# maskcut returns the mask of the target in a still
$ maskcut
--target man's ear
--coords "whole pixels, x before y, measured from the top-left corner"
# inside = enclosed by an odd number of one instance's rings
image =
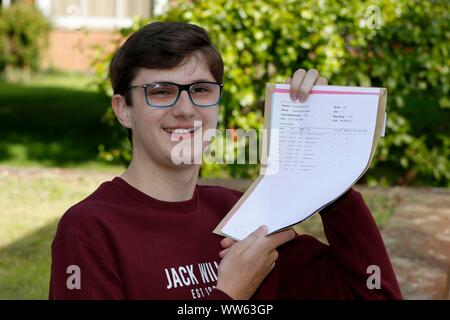
[[[112,98],[112,107],[115,114],[120,123],[126,128],[132,128],[132,121],[130,113],[130,109],[131,107],[127,105],[124,96],[123,96],[119,94],[115,94]]]

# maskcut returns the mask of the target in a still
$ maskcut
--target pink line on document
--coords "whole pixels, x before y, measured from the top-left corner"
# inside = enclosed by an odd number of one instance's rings
[[[343,91],[323,90],[312,90],[311,89],[310,94],[342,94],[361,95],[378,95],[378,93],[372,92],[367,92],[347,91]],[[274,93],[289,93],[290,90],[288,89],[284,89],[276,88],[278,89],[274,89]]]

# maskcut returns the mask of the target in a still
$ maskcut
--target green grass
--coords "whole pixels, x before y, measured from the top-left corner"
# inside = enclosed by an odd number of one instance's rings
[[[101,122],[101,118],[105,111],[111,105],[108,97],[97,92],[89,85],[93,80],[92,76],[77,74],[52,73],[35,75],[30,82],[25,84],[0,82],[0,148],[0,164],[5,164],[26,166],[61,167],[85,167],[106,166],[97,157],[99,144],[104,144],[108,145],[112,143],[111,129],[105,124]]]
[[[100,183],[120,173],[116,170],[99,172],[98,170],[72,170],[68,172],[56,172],[52,170],[40,171],[37,175],[34,169],[22,169],[19,174],[3,169],[0,172],[0,236],[0,299],[46,299],[48,294],[50,262],[50,248],[59,218],[68,208],[85,197],[97,188]]]

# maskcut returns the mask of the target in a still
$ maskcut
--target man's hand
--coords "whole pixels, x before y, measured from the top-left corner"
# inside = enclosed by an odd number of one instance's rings
[[[219,255],[221,259],[224,257],[229,250],[229,249],[233,244],[237,242],[237,241],[230,238],[223,238],[220,243],[223,249],[220,253],[219,251]]]
[[[216,287],[226,293],[231,297],[238,300],[249,299],[257,289],[261,283],[275,266],[275,262],[278,257],[277,247],[295,238],[296,232],[292,229],[287,230],[266,236],[267,232],[267,227],[263,226],[252,233],[246,238],[239,242],[229,239],[223,239],[221,243],[223,247],[228,246],[218,254],[223,258],[219,266],[218,273],[218,278]]]
[[[307,99],[311,90],[314,85],[328,85],[327,79],[320,77],[319,72],[315,69],[311,69],[306,72],[304,69],[298,69],[294,74],[292,78],[286,79],[285,83],[291,85],[290,92],[290,97],[292,101],[299,100],[303,102]]]

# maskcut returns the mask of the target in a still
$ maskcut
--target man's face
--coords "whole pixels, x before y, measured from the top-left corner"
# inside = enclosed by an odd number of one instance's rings
[[[133,106],[128,108],[132,119],[132,123],[134,156],[145,156],[159,164],[174,167],[171,157],[173,148],[180,143],[178,140],[180,135],[185,142],[193,146],[190,140],[194,134],[177,134],[172,132],[177,128],[194,128],[194,122],[200,121],[203,133],[209,129],[216,128],[218,117],[218,105],[210,107],[197,107],[191,102],[187,91],[182,91],[178,100],[172,107],[162,108],[155,108],[147,105],[143,88],[134,88],[132,92]],[[156,82],[173,82],[179,84],[188,84],[199,81],[216,81],[210,72],[203,57],[197,57],[193,56],[180,66],[169,70],[147,69],[140,69],[131,85],[139,85]],[[202,150],[195,150],[198,154],[206,147],[207,143],[201,143]],[[194,149],[192,146],[191,151],[192,164],[194,157]],[[197,132],[196,138],[200,137]],[[201,129],[197,127],[195,130]]]

